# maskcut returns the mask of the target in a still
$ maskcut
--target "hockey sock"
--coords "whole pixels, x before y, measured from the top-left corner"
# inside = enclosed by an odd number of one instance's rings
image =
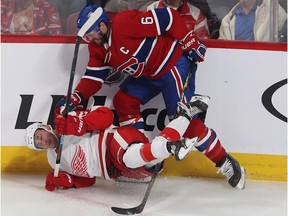
[[[216,133],[211,129],[207,128],[205,124],[200,120],[200,119],[196,118],[191,121],[189,126],[184,135],[184,137],[192,138],[197,136],[198,137],[198,141],[195,146],[197,150],[201,152],[212,161],[217,164],[225,155],[226,151],[219,140]]]
[[[201,152],[212,161],[215,163],[217,163],[225,156],[226,152],[219,140],[216,133],[211,129],[208,129],[206,136],[203,139],[199,140],[195,146],[197,150]]]

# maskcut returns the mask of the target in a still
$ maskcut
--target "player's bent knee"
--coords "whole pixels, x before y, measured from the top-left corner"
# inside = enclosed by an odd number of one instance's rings
[[[189,125],[183,136],[188,138],[199,137],[200,139],[207,134],[208,129],[204,123],[198,118],[196,118],[192,120]]]

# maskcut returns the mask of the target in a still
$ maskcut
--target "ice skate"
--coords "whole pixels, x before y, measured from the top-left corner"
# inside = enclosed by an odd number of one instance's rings
[[[196,95],[191,98],[191,101],[185,104],[181,102],[178,102],[178,106],[182,109],[180,112],[180,114],[186,117],[190,120],[197,114],[203,112],[207,111],[208,107],[208,103],[210,99],[210,97],[208,96],[200,95]]]
[[[185,138],[181,140],[173,142],[168,142],[167,144],[167,148],[170,153],[174,155],[176,160],[179,161],[184,159],[189,153],[192,149],[192,148],[197,141],[198,137],[196,137],[191,139],[189,138]]]
[[[222,175],[226,176],[227,179],[229,184],[233,187],[235,188],[236,187],[240,189],[244,189],[245,187],[246,176],[246,172],[244,168],[240,166],[237,160],[227,153],[226,154],[222,160],[218,163],[217,162],[216,167],[219,167],[219,169],[217,173],[221,172]]]

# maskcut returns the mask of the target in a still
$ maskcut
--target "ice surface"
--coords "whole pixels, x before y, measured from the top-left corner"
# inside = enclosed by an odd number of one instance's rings
[[[224,179],[197,178],[179,177],[158,177],[155,182],[145,208],[141,215],[146,216],[219,216],[287,216],[287,182],[281,182],[257,181],[251,180],[247,181],[245,190],[232,189]],[[44,188],[46,174],[5,174],[2,173],[1,180],[1,216],[95,216],[113,216],[118,215],[110,210],[111,206],[130,208],[139,205],[146,190],[147,184],[128,183],[108,181],[99,178],[93,187],[80,189],[59,190],[51,192],[46,191]]]

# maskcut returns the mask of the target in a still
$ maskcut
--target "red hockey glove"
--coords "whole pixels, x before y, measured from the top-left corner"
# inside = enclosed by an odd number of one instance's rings
[[[87,129],[87,125],[85,120],[84,119],[77,116],[68,115],[68,117],[66,118],[59,115],[55,118],[54,119],[55,127],[57,131],[58,132],[63,135],[73,135],[80,136],[84,135]]]
[[[206,47],[197,37],[192,30],[180,41],[178,42],[181,44],[181,48],[182,50],[187,56],[191,61],[196,61],[200,62],[204,61],[204,57],[206,52]]]
[[[82,96],[81,93],[77,92],[76,93],[72,93],[70,98],[70,102],[68,106],[68,112],[76,110],[80,110],[84,108],[83,107],[82,105],[79,105],[82,100]],[[54,111],[54,115],[64,115],[64,112],[66,104],[66,96],[64,96],[55,106]]]
[[[74,185],[72,177],[67,173],[65,172],[59,172],[59,173],[58,177],[54,177],[53,173],[49,173],[46,178],[46,182],[45,186],[46,190],[51,191],[52,191],[59,188],[66,189],[72,188]]]

